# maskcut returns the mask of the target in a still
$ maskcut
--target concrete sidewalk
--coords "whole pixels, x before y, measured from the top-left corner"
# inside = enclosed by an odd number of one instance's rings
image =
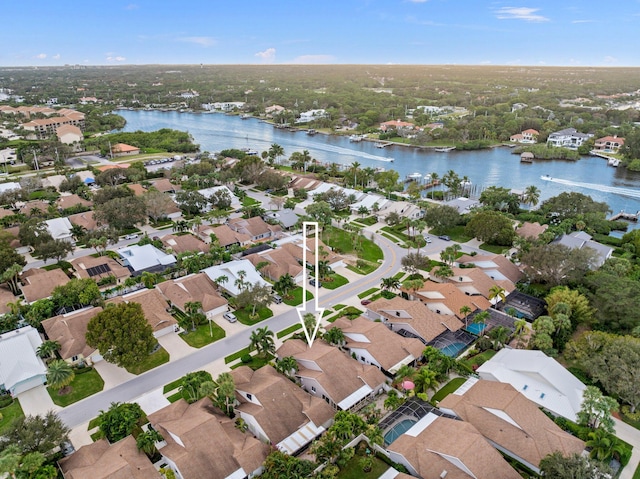
[[[629,425],[618,419],[614,418],[616,435],[619,438],[632,445],[633,447],[632,455],[630,461],[620,474],[619,479],[633,479],[636,470],[640,462],[640,430],[636,429]]]

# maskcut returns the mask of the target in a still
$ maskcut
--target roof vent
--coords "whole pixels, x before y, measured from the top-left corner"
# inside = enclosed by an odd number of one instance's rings
[[[447,476],[448,472],[447,470],[443,470],[439,477],[442,479],[443,479]]]
[[[396,316],[400,317],[398,316],[400,316],[400,312],[398,311],[396,311]]]

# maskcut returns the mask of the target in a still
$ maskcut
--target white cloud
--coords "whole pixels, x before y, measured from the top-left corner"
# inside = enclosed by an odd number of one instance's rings
[[[303,55],[296,57],[293,61],[293,63],[300,64],[329,64],[335,62],[335,57],[331,55],[325,55],[321,54],[319,55]]]
[[[256,53],[255,56],[261,59],[263,63],[273,63],[275,60],[276,53],[276,49],[274,48],[269,48],[264,51]]]
[[[43,53],[41,53],[37,55],[34,57],[37,59],[45,59],[47,58],[47,54]]]
[[[126,58],[122,56],[116,56],[108,55],[105,59],[109,62],[122,62],[126,61]]]
[[[534,13],[541,10],[537,8],[521,7],[504,7],[496,10],[496,15],[498,19],[513,19],[524,20],[530,22],[542,22],[549,21],[548,18],[541,15]]]
[[[411,3],[425,3],[429,0],[407,0]]]
[[[55,54],[53,57],[52,55],[52,59],[57,60],[59,60],[61,57],[62,56],[59,53]]]
[[[574,20],[570,23],[574,24],[589,23],[593,23],[596,21],[592,20]]]
[[[214,46],[217,42],[213,37],[201,36],[193,36],[191,37],[184,37],[178,38],[178,41],[192,43],[204,47]]]

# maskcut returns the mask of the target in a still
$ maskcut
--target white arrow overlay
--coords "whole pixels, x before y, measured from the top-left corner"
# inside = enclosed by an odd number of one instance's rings
[[[319,307],[318,300],[320,283],[319,274],[319,251],[318,222],[303,222],[302,232],[303,240],[302,251],[303,249],[303,267],[302,290],[303,306],[297,308],[298,312],[308,344],[311,347],[315,338],[323,315],[324,309]],[[313,245],[314,265],[313,263],[315,283],[314,299],[307,302],[307,287],[309,280],[307,256],[307,227],[313,227],[314,234]]]

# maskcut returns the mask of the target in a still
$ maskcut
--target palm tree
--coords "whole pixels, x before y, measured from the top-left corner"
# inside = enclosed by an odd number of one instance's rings
[[[342,346],[346,340],[344,333],[340,328],[336,327],[332,327],[323,335],[323,339],[329,343],[338,346]]]
[[[490,313],[487,311],[483,311],[475,315],[473,319],[473,323],[477,323],[483,325],[482,329],[479,335],[480,336],[484,331],[486,327],[486,320],[490,317]]]
[[[493,342],[493,348],[496,350],[502,349],[507,341],[510,335],[510,330],[503,326],[499,326],[490,331],[489,335]]]
[[[468,326],[468,321],[467,323],[468,316],[472,311],[472,310],[468,305],[464,305],[459,309],[460,314],[464,315],[465,326],[465,330]]]
[[[527,331],[527,322],[524,318],[520,318],[514,322],[515,330],[514,334],[518,341],[516,347],[521,348],[524,344],[523,338]]]
[[[397,371],[394,378],[394,383],[398,384],[405,380],[413,380],[416,375],[416,368],[406,365],[402,365]]]
[[[47,358],[51,357],[51,356],[62,347],[58,341],[50,340],[46,340],[37,348],[36,353],[40,358]]]
[[[588,433],[588,439],[585,443],[586,446],[591,449],[590,453],[590,457],[602,462],[606,462],[615,457],[619,458],[624,451],[624,450],[619,441],[615,440],[612,436],[602,429],[599,428],[594,431]]]
[[[350,170],[353,174],[354,180],[353,179],[354,185],[354,189],[357,185],[357,175],[359,171],[359,167],[362,165],[360,163],[356,161],[357,162],[352,163],[350,169]]]
[[[153,429],[150,429],[140,434],[139,434],[136,440],[137,449],[142,451],[149,456],[153,456],[156,451],[156,443],[165,440],[160,433]]]
[[[257,354],[262,357],[265,357],[269,354],[273,354],[275,351],[274,333],[266,327],[259,328],[252,332],[250,339],[250,347],[256,350]]]
[[[497,298],[497,301],[493,304],[494,308],[497,308],[497,303],[501,301],[505,301],[506,299],[506,291],[502,288],[499,286],[494,284],[490,289],[489,292],[489,300],[492,301]]]
[[[453,271],[449,265],[448,264],[444,264],[435,269],[434,272],[435,276],[439,277],[440,278],[444,281],[446,282],[449,278],[453,276]]]
[[[436,390],[439,385],[436,372],[426,367],[422,367],[417,373],[414,380],[416,394],[421,393],[427,393],[429,389]]]
[[[403,398],[400,397],[396,389],[392,389],[387,392],[387,397],[384,402],[384,408],[388,410],[394,410],[398,408],[403,402]]]
[[[381,283],[381,288],[384,290],[390,291],[395,289],[395,290],[399,289],[399,288],[401,284],[399,280],[394,277],[389,277],[387,278],[382,278]]]
[[[268,151],[268,155],[270,159],[274,159],[278,161],[279,157],[284,156],[285,152],[282,146],[276,143],[273,143]]]
[[[297,372],[298,368],[298,364],[294,357],[290,356],[282,358],[278,360],[275,367],[277,371],[286,376],[290,378]]]
[[[435,185],[437,182],[438,184],[439,176],[436,172],[434,172],[430,174],[431,182],[434,186],[433,188],[432,186],[432,201],[434,197]]]
[[[73,381],[75,374],[71,366],[65,360],[54,360],[49,364],[46,377],[49,387],[60,390],[69,385]]]
[[[185,311],[188,317],[192,324],[192,331],[196,331],[196,325],[202,323],[204,318],[204,314],[202,312],[202,303],[199,301],[189,301],[184,304]]]
[[[274,284],[274,288],[284,296],[288,296],[290,290],[294,289],[296,286],[295,280],[293,278],[289,273],[287,273],[280,277]],[[302,300],[306,302],[306,297]]]
[[[540,190],[534,185],[526,187],[523,197],[525,203],[531,206],[535,206],[538,204],[540,196]]]
[[[233,377],[230,373],[226,372],[220,374],[217,379],[218,388],[216,394],[218,405],[220,407],[224,406],[226,414],[230,416],[233,414],[233,402],[235,399],[235,385]]]

